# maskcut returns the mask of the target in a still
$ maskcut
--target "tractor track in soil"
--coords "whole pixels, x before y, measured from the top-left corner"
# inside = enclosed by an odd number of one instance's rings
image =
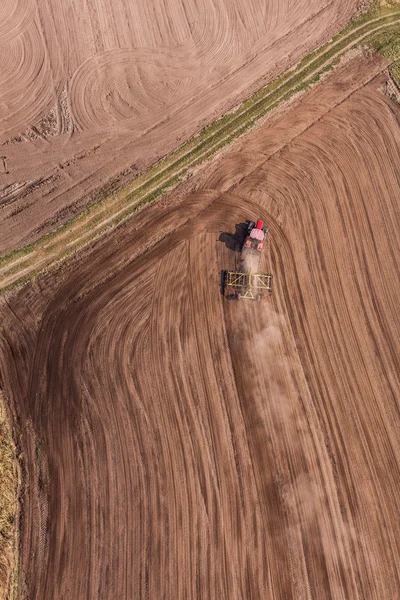
[[[0,223],[0,252],[6,252],[25,245],[67,221],[93,202],[99,190],[113,178],[117,189],[177,147],[208,123],[237,104],[268,78],[272,79],[302,58],[309,50],[320,46],[347,23],[356,9],[356,0],[286,0],[262,2],[258,0],[222,0],[217,4],[209,0],[189,0],[183,4],[174,0],[144,3],[139,0],[67,1],[56,7],[49,0],[3,1],[0,11],[0,46],[5,57],[0,75],[0,142],[7,157],[9,173],[0,171],[0,197],[9,205],[1,208],[5,227]]]
[[[158,166],[141,176],[130,185],[102,201],[59,230],[43,237],[33,244],[2,258],[0,262],[0,289],[11,289],[20,283],[24,283],[42,271],[58,263],[74,252],[88,244],[128,217],[143,203],[176,186],[189,170],[207,159],[236,138],[255,122],[292,95],[317,74],[323,74],[325,69],[351,48],[369,38],[378,32],[393,27],[398,21],[398,13],[394,12],[362,24],[341,39],[335,40],[324,49],[321,54],[314,57],[297,72],[285,74],[281,83],[270,91],[268,87],[258,93],[252,102],[246,103],[226,119],[211,126],[210,131],[189,142],[187,146],[170,155]],[[321,61],[321,56],[327,58]]]

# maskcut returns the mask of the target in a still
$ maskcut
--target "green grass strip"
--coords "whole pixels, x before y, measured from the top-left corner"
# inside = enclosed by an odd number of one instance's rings
[[[392,78],[396,84],[399,90],[400,90],[400,61],[396,61],[391,65],[390,70],[390,74]]]

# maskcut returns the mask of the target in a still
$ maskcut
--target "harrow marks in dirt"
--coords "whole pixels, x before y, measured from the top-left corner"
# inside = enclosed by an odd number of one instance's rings
[[[400,588],[400,517],[397,490],[400,473],[399,444],[398,305],[399,181],[396,173],[400,154],[399,109],[376,90],[382,82],[375,81],[334,108],[330,104],[340,90],[340,77],[361,78],[375,63],[359,59],[313,92],[298,105],[251,133],[235,149],[237,159],[251,147],[257,157],[255,167],[238,182],[236,162],[223,157],[200,174],[197,192],[179,201],[150,206],[85,257],[81,255],[65,273],[50,274],[0,303],[3,331],[0,342],[2,383],[12,404],[25,464],[21,542],[22,596],[51,600],[55,598],[248,600],[316,598],[394,600]],[[219,292],[219,270],[233,267],[233,252],[218,240],[222,225],[239,223],[255,213],[268,223],[270,245],[259,268],[274,273],[274,294],[263,303],[226,303]],[[135,255],[148,244],[149,227],[161,241],[141,256]],[[290,127],[298,134],[285,148],[276,148]],[[37,441],[42,445],[40,465],[34,452]]]
[[[132,176],[177,147],[217,115],[232,107],[264,81],[296,63],[312,48],[318,47],[350,19],[357,0],[256,0],[184,1],[102,0],[96,1],[65,0],[56,5],[48,0],[3,0],[0,7],[0,47],[2,54],[0,73],[0,143],[6,143],[10,172],[0,178],[0,202],[3,206],[0,228],[0,252],[6,252],[24,245],[67,220],[91,200],[91,195],[114,176],[122,186],[125,171]],[[57,121],[49,134],[47,124],[49,119]],[[65,110],[68,115],[69,126],[64,128]],[[200,106],[193,106],[198,98],[204,99]]]

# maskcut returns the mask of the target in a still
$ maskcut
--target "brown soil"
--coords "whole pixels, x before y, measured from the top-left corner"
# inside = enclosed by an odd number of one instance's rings
[[[357,5],[356,0],[276,0],[265,2],[258,0],[185,1],[99,0],[65,0],[57,4],[49,0],[3,0],[0,7],[0,49],[3,57],[0,73],[0,155],[6,157],[6,163],[0,162],[0,254],[22,246],[65,221],[99,196],[98,190],[116,188],[187,139],[209,121],[233,106],[255,89],[301,59],[310,49],[318,47],[349,20]]]
[[[400,590],[399,427],[399,212],[400,108],[382,93],[384,76],[362,85],[385,67],[378,59],[356,58],[285,111],[275,115],[171,197],[141,211],[136,217],[55,272],[1,301],[2,334],[0,359],[2,382],[14,413],[24,464],[20,599],[41,600],[68,599],[294,599],[393,600]],[[247,218],[263,218],[271,229],[261,268],[274,273],[274,294],[260,303],[226,302],[219,292],[219,271],[232,265],[235,253],[219,237]]]

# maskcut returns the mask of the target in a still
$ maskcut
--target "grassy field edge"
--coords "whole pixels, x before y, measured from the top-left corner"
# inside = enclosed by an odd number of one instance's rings
[[[4,398],[0,391],[0,479],[1,483],[0,496],[0,598],[7,600],[14,600],[17,596],[18,572],[18,528],[17,523],[19,511],[18,499],[20,480],[20,471],[16,448],[13,441],[5,407]]]

